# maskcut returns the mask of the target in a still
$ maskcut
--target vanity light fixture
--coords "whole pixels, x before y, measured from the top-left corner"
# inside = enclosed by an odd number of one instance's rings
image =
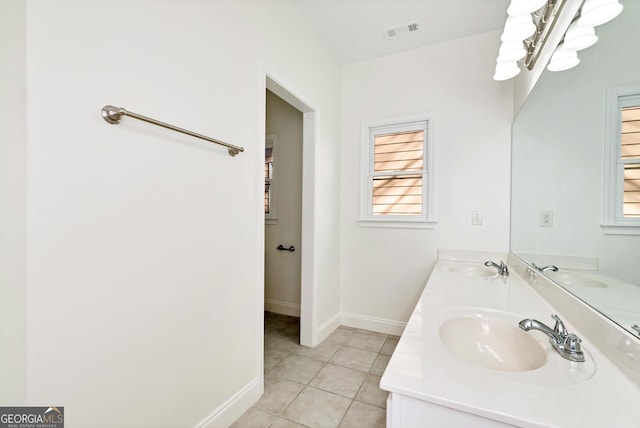
[[[502,43],[500,47],[495,69],[494,80],[507,80],[519,74],[520,70],[519,62],[523,64],[528,70],[532,70],[555,24],[557,18],[567,0],[512,0],[507,11],[508,15],[501,38]],[[549,71],[561,71],[569,69],[578,65],[580,61],[577,54],[578,50],[586,49],[596,43],[598,39],[594,27],[607,22],[619,15],[623,8],[618,0],[584,0],[579,9],[578,16],[571,24],[565,33],[562,41],[555,50],[547,66]],[[526,51],[523,56],[520,46]]]
[[[564,48],[572,50],[576,50],[576,51],[588,48],[597,42],[598,37],[595,33],[594,27],[584,27],[578,25],[578,20],[574,20],[569,27],[564,37]]]
[[[527,52],[522,42],[518,40],[517,42],[503,43],[500,48],[498,56],[496,62],[500,63],[509,62],[514,62],[520,60],[525,57]]]
[[[621,13],[623,7],[618,0],[585,0],[581,10],[580,17],[578,20],[578,26],[594,27],[605,23],[613,19]]]
[[[536,29],[530,14],[514,16],[508,16],[505,24],[504,31],[501,36],[501,39],[503,43],[519,42],[529,37],[535,33]]]
[[[498,81],[507,80],[512,78],[519,74],[521,70],[518,66],[516,61],[510,62],[501,62],[503,63],[497,62],[495,72],[493,79]]]
[[[529,15],[543,7],[547,2],[547,0],[512,0],[510,5],[507,10],[509,16]]]
[[[598,38],[593,27],[607,22],[618,16],[624,7],[616,0],[585,0],[580,9],[579,17],[571,23],[564,36],[563,42],[557,47],[548,64],[547,69],[551,71],[564,71],[577,65],[580,61],[577,55],[577,51],[586,48],[595,44]]]
[[[512,0],[507,11],[508,15],[501,38],[502,43],[496,65],[495,80],[505,80],[518,75],[512,64],[508,66],[502,65],[508,56],[504,53],[510,51],[513,47],[506,48],[504,44],[520,43],[525,51],[524,57],[518,52],[519,59],[515,60],[522,62],[527,69],[532,69],[549,33],[553,27],[556,19],[566,0]],[[518,62],[514,66],[519,69]],[[514,51],[511,55],[516,55]]]
[[[580,61],[577,55],[577,51],[568,49],[561,43],[556,49],[551,58],[546,68],[550,71],[562,71],[567,70],[574,67],[579,64]]]

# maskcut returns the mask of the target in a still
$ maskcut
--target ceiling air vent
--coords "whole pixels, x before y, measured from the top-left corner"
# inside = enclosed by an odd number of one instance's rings
[[[397,37],[404,36],[418,32],[420,28],[418,21],[406,24],[398,25],[384,30],[384,34],[386,39],[396,38]]]

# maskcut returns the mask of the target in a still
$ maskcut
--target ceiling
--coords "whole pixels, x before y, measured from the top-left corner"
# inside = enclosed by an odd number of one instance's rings
[[[347,64],[424,46],[466,37],[503,28],[510,0],[294,0],[313,28],[341,64]],[[414,33],[390,39],[385,39],[384,29],[415,21],[419,22],[420,30]]]

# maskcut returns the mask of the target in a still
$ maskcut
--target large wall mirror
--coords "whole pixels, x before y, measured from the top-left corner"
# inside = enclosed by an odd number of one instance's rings
[[[607,90],[618,87],[640,86],[640,58],[638,47],[640,36],[640,1],[621,1],[625,8],[616,19],[595,29],[600,39],[594,46],[579,52],[580,64],[575,68],[561,72],[544,72],[514,121],[512,157],[512,216],[511,251],[529,264],[534,263],[540,267],[555,265],[560,270],[544,272],[549,277],[623,327],[637,338],[640,334],[640,235],[624,234],[611,234],[603,227],[606,191],[604,187],[607,101]]]

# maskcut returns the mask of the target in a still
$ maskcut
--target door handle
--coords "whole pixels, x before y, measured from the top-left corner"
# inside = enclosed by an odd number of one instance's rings
[[[281,243],[276,249],[280,251],[288,251],[293,252],[295,251],[295,247],[292,245],[289,247],[288,248],[283,246]]]

